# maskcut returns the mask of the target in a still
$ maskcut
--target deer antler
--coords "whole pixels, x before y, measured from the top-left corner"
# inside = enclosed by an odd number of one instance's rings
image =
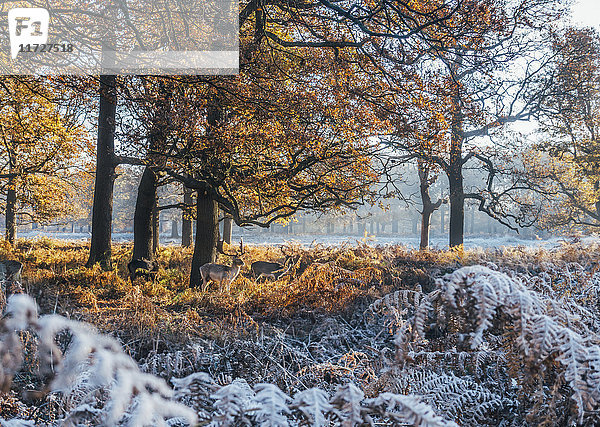
[[[218,252],[226,256],[234,257],[238,257],[244,254],[244,251],[243,240],[241,237],[240,242],[240,250],[237,252],[233,254],[228,253],[224,251],[224,241],[220,239],[217,243],[216,248]]]

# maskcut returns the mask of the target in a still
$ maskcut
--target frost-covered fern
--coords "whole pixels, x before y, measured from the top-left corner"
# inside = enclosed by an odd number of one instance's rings
[[[438,416],[430,406],[424,403],[416,396],[412,396],[400,395],[392,393],[382,393],[376,398],[367,400],[365,404],[370,407],[378,408],[384,416],[393,420],[395,424],[400,423],[428,427],[437,427],[441,426],[458,427],[454,422],[449,422]]]
[[[298,393],[294,397],[293,407],[301,411],[308,421],[311,426],[316,427],[325,426],[327,423],[327,414],[334,408],[329,402],[328,397],[326,392],[318,388],[312,388]]]
[[[131,426],[166,425],[166,420],[175,418],[185,420],[187,424],[194,425],[197,418],[195,412],[189,408],[172,400],[173,392],[163,379],[141,372],[135,362],[123,352],[117,341],[110,337],[97,333],[95,329],[83,323],[70,320],[58,315],[37,316],[37,308],[32,299],[25,295],[21,294],[9,297],[6,313],[8,317],[2,324],[10,338],[2,341],[2,346],[8,345],[17,330],[32,330],[38,337],[39,342],[40,372],[51,378],[47,391],[60,393],[70,405],[66,407],[67,412],[63,420],[66,425],[76,425],[82,417],[88,418],[88,422],[115,425],[121,422]],[[57,344],[57,335],[66,330],[70,335],[70,341],[64,354]],[[105,401],[99,401],[96,391],[103,390],[109,394]],[[80,398],[70,398],[75,391]]]
[[[578,422],[582,422],[586,416],[594,414],[600,406],[600,339],[589,327],[589,322],[583,319],[586,309],[573,302],[564,303],[530,289],[523,283],[525,276],[515,277],[481,266],[462,268],[436,281],[440,294],[435,291],[422,298],[419,306],[397,332],[395,340],[400,358],[405,363],[429,358],[428,353],[437,360],[444,354],[464,354],[471,350],[495,355],[498,363],[504,362],[508,371],[523,389],[522,393],[529,393],[532,399],[538,399],[537,403],[531,406],[531,411],[542,411],[541,403],[554,405],[561,401],[562,383],[568,385]],[[434,327],[445,332],[446,339],[440,343],[448,345],[446,352],[437,350],[432,353],[424,336]],[[484,399],[489,405],[498,406],[500,401],[489,396]],[[463,407],[466,402],[456,400],[453,405]],[[559,379],[557,386],[551,387],[553,381],[557,381],[557,374]],[[469,394],[461,393],[464,398],[468,398]]]

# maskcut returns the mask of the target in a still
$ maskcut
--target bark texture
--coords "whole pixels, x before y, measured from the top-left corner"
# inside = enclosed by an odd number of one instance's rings
[[[101,268],[105,270],[111,269],[111,247],[112,213],[114,182],[116,175],[115,171],[116,165],[114,157],[114,140],[116,113],[116,75],[101,75],[100,80],[100,95],[98,124],[97,157],[93,205],[92,212],[92,231],[90,253],[86,266],[90,267],[96,263],[100,263]]]
[[[197,286],[201,283],[200,268],[203,264],[216,262],[216,249],[218,242],[219,231],[218,220],[218,205],[216,201],[211,198],[207,191],[198,190],[197,194],[196,223],[196,234],[190,279],[190,286]]]
[[[155,228],[153,222],[153,216],[156,206],[157,178],[155,172],[150,168],[146,167],[142,175],[138,190],[134,216],[134,238],[133,259],[138,260],[143,259],[152,260],[154,253],[154,240]]]

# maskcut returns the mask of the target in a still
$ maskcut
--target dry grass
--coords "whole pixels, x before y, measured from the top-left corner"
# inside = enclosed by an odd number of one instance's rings
[[[244,257],[246,265],[228,293],[211,284],[206,292],[188,286],[192,249],[170,246],[161,248],[156,256],[161,267],[154,282],[139,279],[132,283],[128,279],[126,266],[131,257],[132,244],[114,244],[113,249],[113,271],[105,272],[96,267],[91,269],[84,267],[88,252],[88,245],[48,239],[22,240],[13,248],[3,242],[0,246],[0,257],[16,259],[24,263],[23,282],[26,292],[35,297],[43,313],[55,312],[93,323],[103,331],[117,335],[134,357],[152,350],[159,351],[188,342],[192,337],[222,340],[241,335],[256,334],[259,329],[257,322],[285,321],[300,316],[351,314],[354,308],[397,289],[428,289],[433,283],[432,277],[464,265],[486,262],[501,263],[515,269],[528,270],[534,265],[541,269],[546,261],[593,263],[596,250],[567,244],[561,251],[550,252],[542,249],[506,248],[501,250],[415,251],[402,246],[376,247],[367,245],[331,247],[318,245],[308,250],[290,244],[285,251],[295,253],[297,261],[290,273],[277,280],[256,281],[249,276],[249,265],[256,260],[282,261],[284,254],[276,247],[247,247]],[[224,258],[218,262],[229,263],[230,259]]]

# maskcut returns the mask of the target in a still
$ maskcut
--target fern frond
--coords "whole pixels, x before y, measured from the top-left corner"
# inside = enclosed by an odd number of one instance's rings
[[[391,393],[381,393],[378,397],[366,400],[364,405],[375,409],[378,408],[384,416],[389,418],[396,422],[407,423],[418,426],[429,427],[438,427],[445,426],[458,427],[455,423],[444,420],[441,416],[436,415],[432,407],[423,402],[417,397],[413,395],[408,396]]]
[[[289,422],[286,416],[282,415],[290,413],[287,402],[291,399],[277,387],[273,384],[263,383],[257,384],[254,388],[256,395],[255,399],[257,404],[257,408],[254,412],[256,421],[262,426],[269,427],[285,427],[289,426]]]
[[[316,427],[325,426],[328,422],[325,415],[330,412],[334,408],[329,402],[327,394],[323,390],[316,388],[312,388],[298,393],[294,396],[293,407],[301,411],[311,424],[312,426]]]
[[[336,392],[331,401],[332,405],[335,407],[335,411],[341,421],[341,425],[344,427],[352,427],[364,423],[363,413],[365,409],[362,405],[364,394],[357,386],[352,383],[347,384],[339,387]]]

